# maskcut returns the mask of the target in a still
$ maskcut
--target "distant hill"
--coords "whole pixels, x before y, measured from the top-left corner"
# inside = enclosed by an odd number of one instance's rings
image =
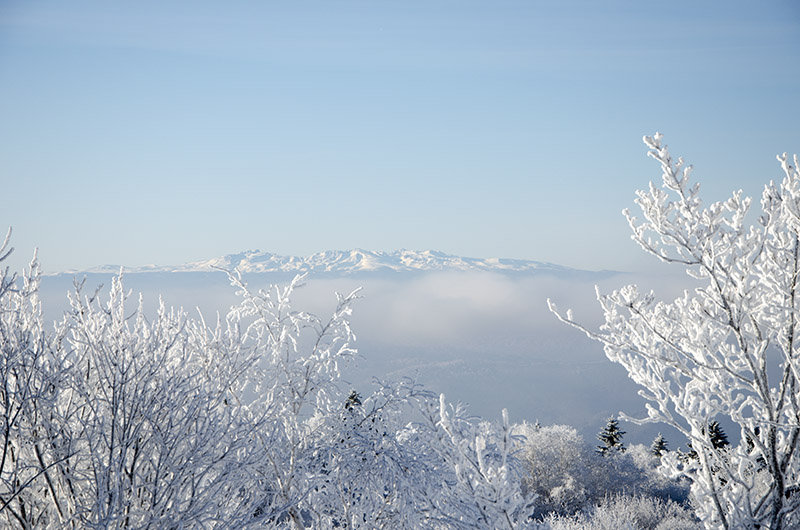
[[[336,250],[319,252],[306,257],[286,256],[255,250],[250,250],[202,261],[197,261],[175,266],[150,265],[135,267],[124,267],[126,273],[210,272],[221,269],[230,270],[237,268],[244,273],[307,273],[342,276],[365,273],[388,273],[448,271],[479,272],[495,272],[508,274],[549,273],[561,275],[611,275],[612,271],[589,272],[541,261],[514,259],[461,257],[433,250],[418,251],[400,250],[390,252],[355,249],[342,251]],[[100,274],[118,273],[121,265],[104,265],[90,269],[65,271],[52,275],[81,273]]]

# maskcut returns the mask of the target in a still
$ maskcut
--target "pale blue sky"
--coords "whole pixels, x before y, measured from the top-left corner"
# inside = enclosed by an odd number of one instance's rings
[[[46,271],[105,264],[175,264],[253,248],[300,256],[327,249],[437,249],[461,255],[540,259],[583,268],[636,269],[647,263],[631,241],[620,209],[632,205],[634,191],[659,176],[656,164],[646,158],[640,136],[660,130],[673,150],[693,163],[708,198],[721,199],[734,187],[756,195],[767,180],[780,176],[775,153],[800,151],[800,5],[796,2],[399,1],[189,2],[49,2],[5,0],[0,7],[0,226],[14,225],[15,266],[24,263],[37,245]]]

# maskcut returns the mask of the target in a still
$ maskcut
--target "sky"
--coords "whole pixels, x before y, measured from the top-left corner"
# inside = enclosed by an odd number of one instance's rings
[[[12,269],[25,265],[36,246],[46,272],[106,265],[178,264],[251,249],[301,256],[328,249],[435,249],[464,256],[536,259],[587,269],[639,270],[651,263],[631,241],[621,209],[632,206],[635,191],[660,178],[657,164],[647,158],[641,136],[661,131],[672,152],[693,163],[706,200],[722,200],[735,188],[756,196],[767,181],[781,177],[775,154],[800,151],[800,4],[788,1],[761,2],[473,1],[206,1],[72,2],[3,0],[0,7],[0,228],[14,226]]]

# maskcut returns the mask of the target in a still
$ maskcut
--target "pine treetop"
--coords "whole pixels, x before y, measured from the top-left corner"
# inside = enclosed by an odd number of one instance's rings
[[[598,440],[604,444],[597,446],[597,452],[603,455],[607,454],[610,450],[614,450],[624,452],[625,448],[622,442],[622,436],[627,433],[619,428],[618,420],[612,417],[608,419],[607,423],[603,430],[597,435]]]
[[[653,441],[650,448],[650,452],[657,457],[661,457],[664,453],[669,451],[667,442],[660,432]]]
[[[715,419],[708,423],[708,434],[710,442],[715,449],[721,449],[730,445],[726,434],[720,425]]]

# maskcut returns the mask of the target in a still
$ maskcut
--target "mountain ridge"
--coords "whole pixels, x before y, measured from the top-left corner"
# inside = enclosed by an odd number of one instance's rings
[[[248,250],[211,259],[190,262],[175,266],[146,265],[135,267],[122,267],[118,265],[104,265],[87,269],[63,271],[47,274],[51,276],[66,274],[102,274],[117,273],[122,269],[128,273],[208,272],[238,268],[242,273],[299,273],[350,274],[376,272],[481,272],[526,273],[546,272],[555,273],[569,273],[588,272],[544,261],[504,258],[478,258],[458,256],[435,250],[416,251],[403,249],[392,251],[372,251],[360,249],[345,250],[328,250],[315,253],[309,256],[286,256],[258,250]]]

